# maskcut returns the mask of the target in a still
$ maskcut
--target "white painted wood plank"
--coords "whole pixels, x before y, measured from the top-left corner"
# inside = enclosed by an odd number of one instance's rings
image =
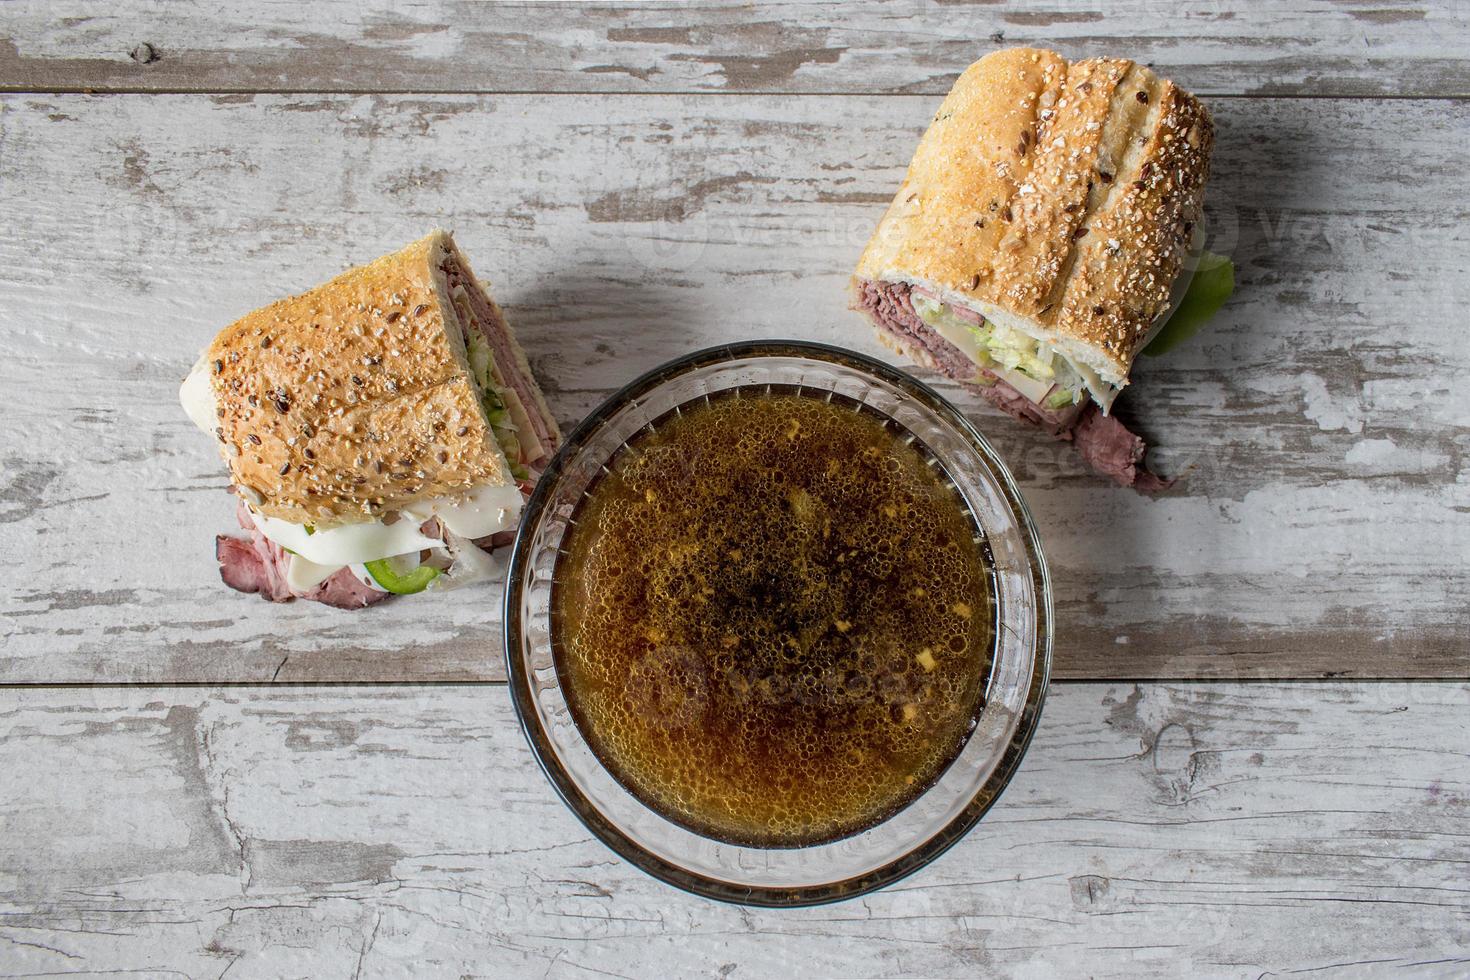
[[[171,4],[149,0],[9,0],[0,29],[0,87],[25,90],[560,92],[944,92],[963,67],[997,47],[1019,44],[1054,47],[1073,57],[1125,55],[1157,66],[1182,84],[1210,94],[1258,94],[1462,96],[1470,92],[1470,18],[1464,3],[1302,0],[1265,4],[1244,0],[1136,0],[1102,3],[883,3],[876,0],[837,3],[507,4],[454,0],[404,2],[220,3]]]
[[[1036,740],[1015,781],[988,817],[953,850],[908,880],[860,901],[791,912],[742,910],[688,897],[641,875],[589,837],[562,806],[528,754],[502,687],[248,691],[86,689],[0,692],[0,964],[8,975],[111,970],[198,977],[497,976],[1070,976],[1251,977],[1351,964],[1370,974],[1413,967],[1415,976],[1462,976],[1470,957],[1467,821],[1470,802],[1470,745],[1463,722],[1470,689],[1465,683],[1261,685],[1063,685],[1053,690]]]
[[[673,355],[728,338],[795,336],[883,352],[845,303],[846,275],[899,178],[935,101],[929,97],[559,97],[9,96],[0,102],[0,191],[11,232],[0,244],[0,379],[9,438],[0,449],[0,679],[17,682],[500,678],[498,589],[402,601],[353,615],[304,604],[277,607],[225,590],[213,569],[212,535],[233,525],[222,466],[176,405],[174,388],[213,331],[242,313],[446,223],[500,291],[562,422],[574,423],[610,390]],[[998,443],[1035,510],[1057,581],[1060,677],[1464,676],[1470,588],[1470,393],[1462,382],[1470,362],[1459,324],[1470,301],[1466,167],[1470,104],[1408,101],[1226,100],[1215,103],[1221,133],[1210,199],[1217,248],[1235,253],[1240,283],[1235,299],[1203,336],[1163,359],[1145,359],[1119,409],[1155,440],[1164,471],[1189,473],[1177,491],[1151,500],[1090,477],[1072,453],[997,415],[949,383],[941,386]]]

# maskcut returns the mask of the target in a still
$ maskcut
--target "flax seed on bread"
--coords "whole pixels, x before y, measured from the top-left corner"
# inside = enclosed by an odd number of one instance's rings
[[[459,493],[479,485],[512,483],[511,474],[485,417],[466,361],[463,330],[447,289],[441,263],[457,251],[450,234],[438,230],[398,252],[346,272],[319,287],[252,312],[221,331],[205,352],[218,425],[215,432],[238,492],[260,513],[296,523],[327,527],[376,519],[416,500]]]

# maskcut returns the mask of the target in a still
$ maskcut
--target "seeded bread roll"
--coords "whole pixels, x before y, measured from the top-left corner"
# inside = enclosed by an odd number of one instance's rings
[[[417,500],[460,493],[476,486],[511,484],[513,479],[484,414],[466,358],[464,327],[451,301],[442,264],[451,255],[467,269],[448,232],[437,231],[401,251],[346,272],[322,286],[255,311],[221,331],[205,352],[223,456],[239,493],[258,513],[296,523],[327,527],[372,520]]]
[[[1200,215],[1213,138],[1211,117],[1197,99],[1133,61],[1095,58],[1070,64],[1050,50],[1010,49],[991,54],[970,67],[956,82],[918,146],[902,185],[860,259],[854,281],[905,282],[1048,344],[1110,385],[1124,385],[1134,357],[1168,303]],[[1111,396],[1094,390],[1105,407]]]

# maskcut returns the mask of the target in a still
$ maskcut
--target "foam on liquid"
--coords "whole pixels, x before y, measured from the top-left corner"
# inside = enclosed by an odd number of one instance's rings
[[[752,846],[801,846],[860,832],[891,815],[931,784],[957,755],[980,709],[993,639],[990,568],[977,526],[942,472],[895,424],[840,398],[758,390],[686,405],[632,439],[582,501],[556,569],[553,608],[556,661],[574,717],[601,762],[635,795],[665,816],[705,836]]]

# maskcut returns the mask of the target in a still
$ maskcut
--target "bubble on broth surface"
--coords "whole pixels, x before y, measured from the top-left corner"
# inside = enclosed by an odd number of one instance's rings
[[[634,437],[584,499],[556,570],[553,609],[558,668],[576,721],[598,757],[630,791],[662,814],[706,836],[749,845],[794,846],[834,839],[871,827],[919,795],[957,754],[979,711],[993,641],[990,574],[973,520],[939,468],[898,426],[839,398],[745,392],[685,406]]]

